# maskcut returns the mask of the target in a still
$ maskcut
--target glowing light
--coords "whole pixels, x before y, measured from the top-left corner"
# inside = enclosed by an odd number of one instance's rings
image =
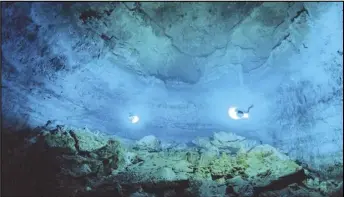
[[[242,118],[246,118],[245,119],[249,118],[249,114],[248,113],[244,113]]]
[[[247,113],[243,113],[242,116],[238,116],[238,113],[236,107],[231,107],[228,109],[228,113],[229,117],[235,120],[243,119],[247,119],[249,118],[249,114]]]
[[[130,120],[132,124],[135,124],[139,122],[140,118],[136,115],[131,115],[133,116],[129,116],[129,120]]]
[[[236,108],[234,107],[230,107],[228,110],[228,114],[232,119],[237,120],[241,118],[239,117],[238,117]]]

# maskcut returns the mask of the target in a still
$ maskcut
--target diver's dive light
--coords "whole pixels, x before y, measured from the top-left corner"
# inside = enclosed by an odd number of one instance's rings
[[[140,118],[136,115],[130,115],[128,118],[132,124],[135,124],[139,122]]]
[[[246,112],[242,112],[244,111],[239,110],[235,107],[231,107],[228,109],[228,113],[229,117],[235,120],[243,119],[247,119],[249,118],[249,114]]]

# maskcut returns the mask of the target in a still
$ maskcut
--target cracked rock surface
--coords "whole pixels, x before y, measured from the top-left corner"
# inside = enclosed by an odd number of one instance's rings
[[[45,127],[38,128],[34,131],[17,133],[3,133],[6,140],[4,145],[3,166],[4,171],[3,195],[30,195],[49,196],[53,193],[62,196],[160,196],[164,197],[181,196],[244,196],[248,197],[253,196],[336,196],[342,191],[342,166],[334,166],[341,174],[326,178],[314,174],[271,146],[263,144],[257,144],[248,150],[243,147],[235,154],[224,151],[214,152],[207,147],[197,146],[189,146],[182,149],[167,148],[156,150],[147,149],[146,144],[139,143],[153,136],[148,136],[138,142],[124,145],[114,136],[104,135],[88,130],[63,126],[50,130]],[[220,131],[220,135],[228,139],[233,138],[234,134]],[[81,145],[86,138],[87,143],[81,149]],[[21,177],[19,181],[10,181]],[[244,143],[243,139],[236,143]],[[242,138],[240,135],[234,138]],[[229,144],[227,149],[232,148]],[[219,136],[218,132],[214,137]]]

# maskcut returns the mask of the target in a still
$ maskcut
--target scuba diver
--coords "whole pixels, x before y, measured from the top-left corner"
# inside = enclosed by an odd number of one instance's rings
[[[132,124],[136,124],[140,119],[139,116],[135,115],[134,114],[130,112],[129,115],[128,120],[129,118],[129,120]]]
[[[246,111],[238,110],[237,108],[236,113],[237,111],[237,116],[240,118],[248,118],[248,115],[251,108],[253,108],[254,105],[252,103],[251,107],[250,105]]]

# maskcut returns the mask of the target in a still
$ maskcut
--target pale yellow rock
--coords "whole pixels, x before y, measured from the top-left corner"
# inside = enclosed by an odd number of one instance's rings
[[[199,162],[200,154],[198,152],[194,151],[190,151],[186,153],[186,160],[190,163],[194,165]]]
[[[85,128],[81,130],[79,129],[72,130],[75,135],[78,141],[79,149],[80,151],[84,151],[91,152],[95,150],[99,149],[103,147],[107,144],[109,138],[100,134],[92,132],[89,129]]]
[[[44,133],[44,140],[48,147],[52,148],[56,148],[67,153],[76,153],[77,151],[75,147],[75,141],[71,135],[70,136],[69,132],[58,132],[54,133]]]
[[[245,171],[245,172],[251,180],[263,185],[267,184],[273,180],[277,179],[279,177],[287,175],[295,172],[300,170],[300,166],[293,161],[288,159],[288,157],[280,153],[274,148],[268,145],[260,145],[251,150],[247,155],[247,161],[248,166]]]
[[[209,167],[210,167],[211,174],[217,176],[223,176],[231,174],[232,171],[231,158],[230,156],[224,153],[219,157],[221,158],[216,159],[211,163]]]
[[[193,169],[191,168],[191,164],[188,162],[184,160],[182,160],[177,162],[173,165],[172,169],[176,172],[193,172]]]
[[[201,153],[199,161],[198,166],[203,167],[203,166],[207,166],[215,160],[218,156],[216,152],[210,151],[206,151],[202,153]]]

